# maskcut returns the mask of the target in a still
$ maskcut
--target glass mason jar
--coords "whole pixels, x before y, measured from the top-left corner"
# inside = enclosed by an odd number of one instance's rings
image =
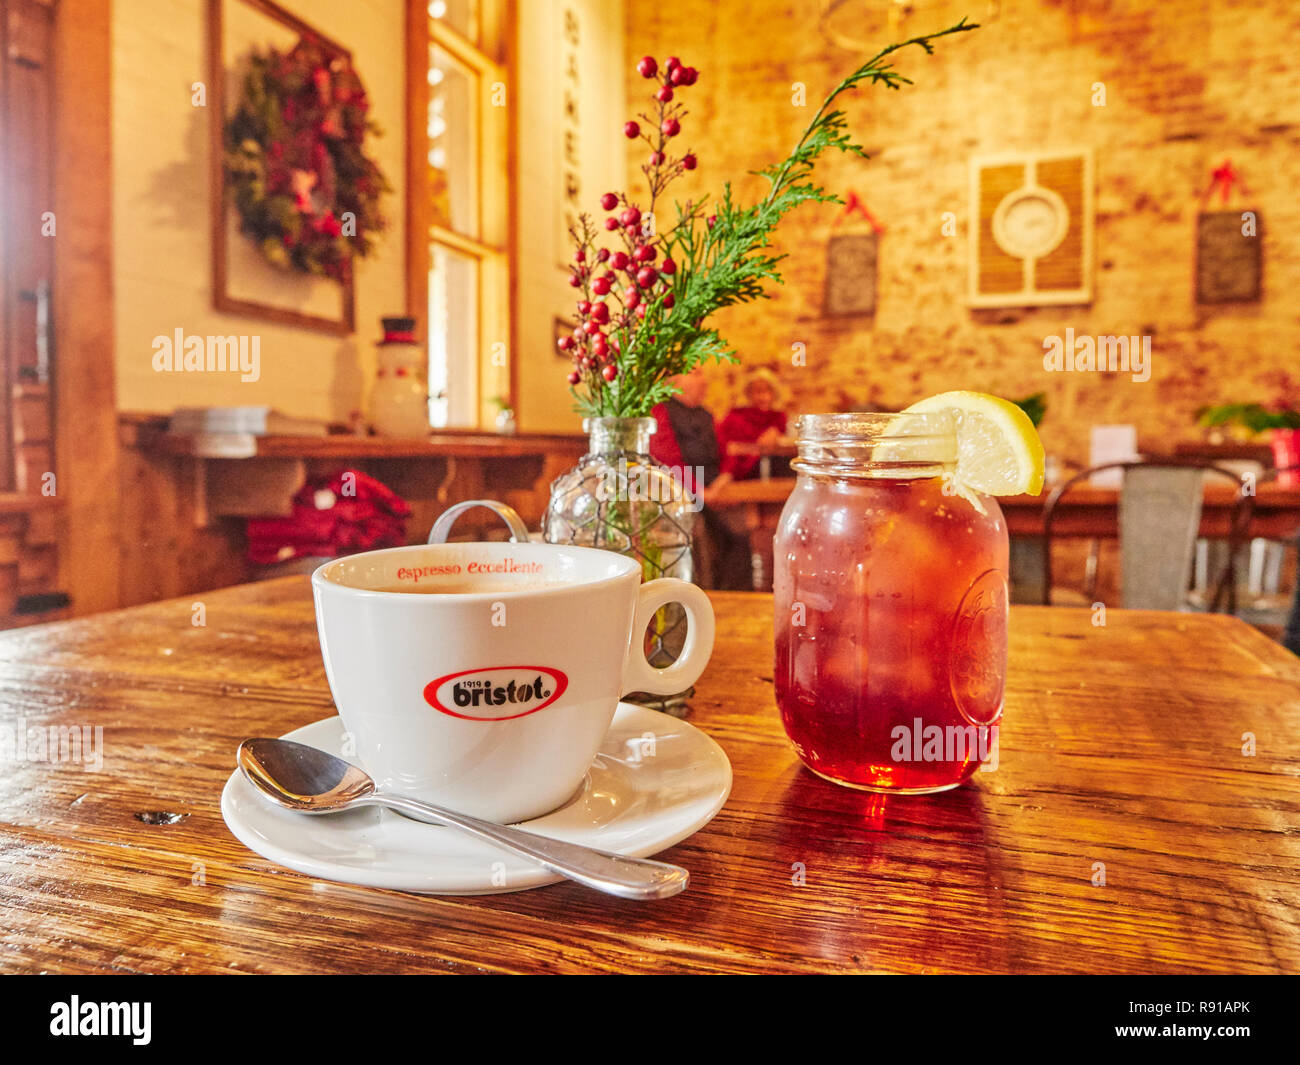
[[[604,548],[636,558],[642,566],[643,582],[665,576],[689,581],[693,578],[692,537],[698,503],[669,472],[649,457],[649,440],[657,425],[653,418],[588,418],[583,425],[589,436],[589,453],[552,483],[548,508],[542,524],[546,542]],[[685,643],[687,620],[682,606],[674,603],[660,609],[646,635],[646,655],[652,665],[661,668],[674,663]],[[670,696],[628,692],[630,701],[679,716],[685,715],[689,691]]]
[[[835,782],[871,791],[915,794],[949,790],[970,778],[982,762],[996,759],[996,727],[1002,713],[1007,652],[1008,532],[996,499],[967,495],[953,483],[957,442],[951,413],[922,414],[828,414],[802,417],[798,424],[797,483],[782,513],[774,540],[775,689],[784,727],[801,760],[815,773]]]

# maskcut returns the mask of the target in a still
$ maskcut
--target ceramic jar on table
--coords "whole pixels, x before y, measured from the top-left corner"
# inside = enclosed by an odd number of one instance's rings
[[[415,341],[415,319],[393,317],[382,319],[384,336],[378,345],[378,367],[370,401],[370,422],[376,434],[393,437],[417,437],[426,435],[430,429],[427,372],[427,353]]]

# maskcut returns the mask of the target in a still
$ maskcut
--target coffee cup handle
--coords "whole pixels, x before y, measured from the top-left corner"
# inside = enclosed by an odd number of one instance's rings
[[[688,689],[701,675],[712,652],[715,633],[714,613],[708,597],[698,586],[675,578],[661,578],[644,583],[639,588],[632,633],[632,644],[623,674],[623,692],[642,691],[657,695],[672,695]],[[656,668],[649,663],[644,654],[644,634],[656,611],[669,603],[680,603],[686,611],[688,625],[685,643],[677,660],[671,666]]]
[[[427,540],[427,544],[439,544],[447,542],[452,527],[461,514],[476,507],[483,507],[493,511],[506,523],[510,530],[512,543],[528,543],[531,539],[526,525],[516,510],[507,504],[494,500],[476,499],[461,502],[449,508],[441,514],[432,527]]]

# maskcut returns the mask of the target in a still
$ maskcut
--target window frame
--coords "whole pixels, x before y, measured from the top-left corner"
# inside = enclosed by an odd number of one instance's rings
[[[407,313],[423,323],[425,351],[433,355],[428,291],[434,244],[473,259],[476,265],[475,352],[464,354],[459,366],[448,365],[449,374],[465,372],[473,374],[472,397],[450,412],[446,428],[479,429],[492,424],[497,396],[513,407],[513,280],[509,252],[514,237],[513,176],[514,103],[506,45],[515,20],[514,0],[479,0],[479,43],[472,42],[443,21],[429,16],[427,0],[407,0]],[[436,46],[478,78],[478,100],[474,134],[478,173],[474,180],[477,236],[433,222],[429,210],[428,116],[430,51]],[[495,85],[505,86],[505,107],[492,106]]]

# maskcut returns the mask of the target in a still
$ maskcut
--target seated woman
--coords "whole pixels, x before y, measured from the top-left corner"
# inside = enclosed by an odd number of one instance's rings
[[[744,395],[748,405],[734,408],[722,422],[718,435],[722,455],[721,470],[736,481],[758,477],[761,459],[766,452],[786,442],[787,416],[784,411],[776,409],[778,402],[783,400],[783,390],[776,376],[766,369],[758,369],[751,373],[745,383]]]
[[[707,503],[711,494],[733,479],[728,475],[719,482],[720,468],[720,454],[714,417],[703,405],[707,384],[702,368],[697,367],[694,371],[671,378],[669,383],[678,389],[678,393],[654,407],[651,413],[658,425],[650,440],[650,454],[659,464],[669,468],[689,491],[699,496]]]
[[[703,530],[696,524],[696,545],[706,549],[700,555],[700,584],[720,590],[747,590],[752,588],[749,539],[745,530],[735,528],[725,512],[720,512],[711,505],[719,493],[732,479],[732,475],[720,471],[720,455],[714,417],[703,405],[707,384],[703,371],[698,368],[671,380],[680,392],[651,410],[658,426],[650,441],[650,455],[656,462],[671,469],[687,490],[698,497],[703,506]]]

